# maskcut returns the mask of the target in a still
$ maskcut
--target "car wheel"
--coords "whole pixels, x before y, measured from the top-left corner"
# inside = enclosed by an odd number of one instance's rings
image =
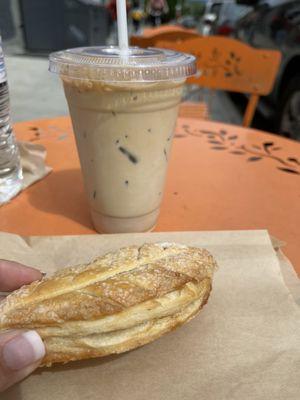
[[[300,141],[300,76],[296,76],[290,80],[283,94],[279,109],[279,118],[278,127],[279,133],[287,137]]]

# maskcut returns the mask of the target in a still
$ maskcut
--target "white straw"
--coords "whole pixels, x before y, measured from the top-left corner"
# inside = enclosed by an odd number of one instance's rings
[[[122,55],[128,55],[128,36],[127,19],[126,0],[117,0],[117,15],[118,37],[118,42],[121,56]]]

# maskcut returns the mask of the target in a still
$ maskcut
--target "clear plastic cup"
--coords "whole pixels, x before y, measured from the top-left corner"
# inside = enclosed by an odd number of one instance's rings
[[[168,50],[131,48],[127,57],[121,57],[117,47],[92,47],[73,49],[57,52],[50,55],[50,71],[60,74],[69,107],[93,222],[97,231],[110,233],[125,232],[142,232],[151,230],[155,226],[159,213],[175,124],[183,86],[187,76],[194,74],[196,69],[194,56]]]

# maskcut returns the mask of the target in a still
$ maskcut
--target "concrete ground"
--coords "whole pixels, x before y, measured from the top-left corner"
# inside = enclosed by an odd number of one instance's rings
[[[11,0],[12,17],[14,21],[15,29],[14,36],[4,40],[3,47],[10,91],[11,113],[13,122],[42,118],[53,117],[60,115],[66,115],[68,111],[62,88],[58,77],[48,72],[48,59],[45,57],[32,57],[27,55],[24,47],[22,30],[21,29],[21,21],[18,0]]]
[[[61,115],[66,115],[68,111],[61,84],[59,79],[56,75],[52,74],[48,71],[48,60],[43,58],[16,56],[7,56],[6,63],[9,83],[12,119],[14,122],[42,118],[54,117]]]

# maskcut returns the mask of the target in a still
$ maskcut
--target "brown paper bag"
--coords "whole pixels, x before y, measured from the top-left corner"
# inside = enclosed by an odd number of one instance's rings
[[[174,241],[208,248],[216,258],[220,267],[215,276],[212,293],[208,303],[196,318],[188,324],[152,343],[136,350],[120,355],[57,366],[49,369],[40,369],[30,377],[1,396],[1,400],[90,400],[94,399],[117,400],[201,400],[298,400],[300,395],[300,311],[282,278],[278,258],[266,231],[245,231],[241,232],[204,232],[77,236],[69,237],[40,237],[26,238],[8,234],[0,234],[0,258],[11,259],[32,265],[49,272],[64,266],[85,262],[98,255],[125,245],[159,241]]]

